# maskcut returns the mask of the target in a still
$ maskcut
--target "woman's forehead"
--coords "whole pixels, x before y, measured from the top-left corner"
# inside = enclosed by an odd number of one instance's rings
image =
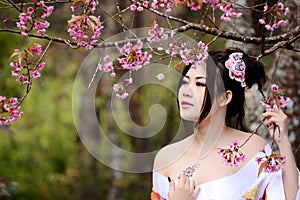
[[[193,78],[198,77],[206,77],[206,67],[204,65],[200,65],[196,67],[191,67],[187,73],[186,76]]]

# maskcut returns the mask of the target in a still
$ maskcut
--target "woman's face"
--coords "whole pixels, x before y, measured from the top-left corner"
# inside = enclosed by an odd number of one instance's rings
[[[178,96],[180,111],[181,118],[185,120],[192,121],[196,122],[198,120],[201,113],[201,110],[204,98],[206,85],[206,70],[205,65],[201,65],[196,68],[197,69],[191,68],[187,73],[183,79],[182,85],[179,90],[179,96]]]

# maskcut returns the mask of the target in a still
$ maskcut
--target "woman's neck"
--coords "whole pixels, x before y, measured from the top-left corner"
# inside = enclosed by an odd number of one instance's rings
[[[226,127],[225,121],[223,116],[217,115],[213,115],[215,116],[205,118],[199,125],[194,128],[194,141],[195,147],[200,149],[200,157],[204,157],[210,153],[215,147],[219,140],[222,134],[226,129],[227,125]]]

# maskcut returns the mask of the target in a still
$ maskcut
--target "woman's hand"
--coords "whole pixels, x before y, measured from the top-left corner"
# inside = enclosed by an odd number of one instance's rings
[[[170,184],[169,191],[168,195],[170,200],[194,200],[197,198],[200,191],[200,187],[195,184],[195,180],[189,178],[182,175],[181,176],[180,174],[179,179],[177,186],[175,188],[175,184],[174,180],[171,180]]]
[[[288,134],[288,126],[287,128],[288,121],[287,117],[282,110],[278,109],[278,106],[273,106],[273,112],[267,112],[262,114],[262,119],[268,118],[269,130],[271,135],[273,138],[274,123],[277,131],[274,132],[274,139],[279,147],[280,153],[286,157],[284,166],[282,172],[283,181],[286,200],[295,200],[296,198],[297,192],[299,188],[298,177],[299,176],[296,164],[289,139]],[[280,127],[278,128],[276,126]]]
[[[280,145],[281,142],[288,142],[289,144],[288,131],[288,119],[286,114],[280,109],[275,105],[274,104],[273,109],[275,111],[269,111],[262,114],[262,120],[266,119],[267,118],[268,120],[269,132],[271,136],[272,137],[273,137],[277,144]],[[274,133],[274,129],[275,127],[275,131]]]

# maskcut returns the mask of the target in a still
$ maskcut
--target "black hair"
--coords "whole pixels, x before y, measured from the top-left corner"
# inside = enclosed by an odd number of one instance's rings
[[[205,93],[205,97],[203,100],[201,111],[198,121],[196,125],[200,124],[203,119],[208,115],[211,109],[212,105],[212,101],[215,95],[215,85],[217,82],[217,93],[226,92],[224,91],[230,90],[232,93],[232,98],[230,102],[227,106],[225,121],[226,125],[230,127],[238,129],[244,131],[248,131],[244,122],[245,112],[244,108],[245,102],[245,89],[238,81],[231,79],[229,75],[229,70],[225,67],[225,63],[229,58],[229,54],[236,52],[244,53],[242,58],[246,66],[245,74],[245,78],[246,88],[250,88],[257,83],[258,89],[263,96],[262,87],[266,80],[266,77],[263,64],[254,58],[249,56],[244,52],[240,49],[236,48],[230,48],[223,51],[210,51],[208,59],[206,61],[206,71],[207,75]],[[190,65],[187,65],[182,72],[182,76],[179,81],[178,86],[177,95],[182,84],[183,78],[187,73],[191,67]],[[216,80],[217,68],[222,79],[221,83],[218,83]]]

